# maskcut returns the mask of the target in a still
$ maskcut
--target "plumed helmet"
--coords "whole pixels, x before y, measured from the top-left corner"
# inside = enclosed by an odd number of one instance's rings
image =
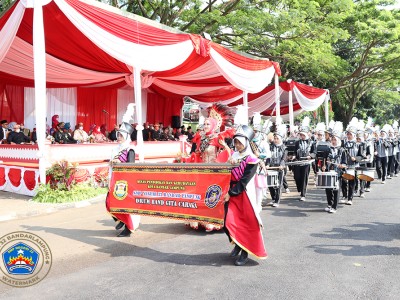
[[[236,130],[236,132],[233,138],[240,136],[245,137],[248,141],[252,141],[254,137],[254,132],[252,128],[246,125],[239,125]]]
[[[336,137],[340,139],[342,138],[343,130],[343,123],[339,121],[338,121],[334,123],[334,126],[333,126],[331,135]]]
[[[118,131],[119,132],[123,135],[126,140],[129,135],[130,137],[133,131],[133,126],[132,128],[131,124],[130,124],[126,122],[122,122]]]
[[[357,133],[358,123],[359,123],[357,118],[355,117],[354,116],[348,125],[346,131],[351,133],[355,135]]]
[[[299,128],[299,133],[301,133],[305,135],[307,135],[309,133],[310,129],[309,125],[310,123],[310,119],[307,115],[302,121],[302,123],[300,127]]]

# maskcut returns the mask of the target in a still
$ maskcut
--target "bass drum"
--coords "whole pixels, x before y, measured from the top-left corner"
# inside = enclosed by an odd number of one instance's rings
[[[358,179],[369,182],[374,181],[375,168],[374,170],[374,168],[358,167],[360,168],[356,168],[357,174]]]
[[[343,174],[342,175],[343,178],[347,180],[354,180],[355,178],[355,168],[347,168]]]

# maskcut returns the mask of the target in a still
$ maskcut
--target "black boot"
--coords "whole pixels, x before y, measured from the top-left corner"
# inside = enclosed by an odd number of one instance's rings
[[[124,230],[119,234],[118,235],[117,237],[129,237],[131,235],[131,231],[125,226]]]
[[[235,244],[235,246],[231,253],[230,252],[230,257],[233,258],[239,255],[240,251],[242,250],[239,246]]]
[[[125,224],[124,223],[120,221],[116,226],[115,229],[118,230],[122,229],[122,228]]]
[[[242,250],[240,257],[235,261],[235,265],[237,266],[241,266],[245,265],[248,261],[248,253],[244,250]]]

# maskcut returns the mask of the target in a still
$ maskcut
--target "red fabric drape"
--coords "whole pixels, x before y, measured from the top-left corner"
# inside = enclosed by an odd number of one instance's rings
[[[35,175],[35,171],[26,170],[24,173],[24,181],[26,186],[29,190],[33,190],[35,188],[36,184]]]
[[[1,119],[5,119],[9,122],[13,122],[22,123],[24,122],[24,87],[20,86],[4,85],[0,85],[0,113]]]
[[[112,125],[118,123],[116,119],[117,117],[117,89],[97,88],[77,88],[77,123],[82,122],[84,123],[84,130],[88,131],[91,124],[95,124],[99,126],[102,124],[106,124],[109,131]]]
[[[4,168],[0,168],[0,186],[2,186],[6,183],[5,170]]]
[[[21,169],[18,169],[10,168],[8,175],[10,183],[14,186],[17,187],[20,185],[21,181]]]
[[[146,120],[150,123],[156,123],[163,122],[164,126],[171,125],[171,116],[180,116],[183,104],[183,100],[180,98],[166,98],[154,93],[148,93],[147,98],[147,115]]]

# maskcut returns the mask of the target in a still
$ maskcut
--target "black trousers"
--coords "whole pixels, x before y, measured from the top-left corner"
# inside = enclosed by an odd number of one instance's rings
[[[388,162],[387,171],[387,175],[391,175],[389,176],[393,177],[395,168],[395,156],[391,155],[393,156],[388,156]]]
[[[365,184],[365,188],[370,188],[371,184],[371,181],[367,181]],[[367,163],[366,166],[368,168],[373,168],[373,163]]]
[[[397,174],[399,173],[400,167],[400,152],[398,152],[395,157],[395,164],[394,173]]]
[[[288,184],[286,178],[287,173],[287,169],[285,167],[284,171],[282,183],[283,183],[283,187],[285,190],[288,189]]]
[[[310,166],[308,163],[307,165],[301,166],[294,166],[293,170],[294,174],[295,184],[296,182],[297,191],[300,192],[300,196],[302,197],[306,197],[307,188],[310,171]]]
[[[376,169],[378,177],[378,179],[382,179],[382,181],[385,181],[387,172],[387,157],[378,157],[377,155],[376,160]]]
[[[333,189],[329,188],[331,189],[325,189],[326,194],[327,198],[328,206],[330,206],[335,209],[337,208],[338,200],[339,190],[337,189]]]
[[[269,187],[269,191],[271,196],[272,201],[279,204],[281,197],[281,190],[284,176],[284,172],[281,170],[279,170],[278,173],[278,178],[279,186],[277,187]]]
[[[348,200],[352,200],[353,198],[355,182],[355,180],[347,180],[343,178],[341,178],[341,182],[342,188],[343,197],[347,198]]]

